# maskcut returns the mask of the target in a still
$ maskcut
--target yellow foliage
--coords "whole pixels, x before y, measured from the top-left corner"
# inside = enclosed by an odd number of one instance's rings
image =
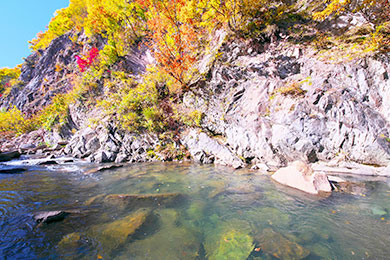
[[[323,20],[332,14],[338,14],[343,11],[344,11],[346,6],[350,3],[350,0],[331,0],[329,4],[327,6],[323,11],[317,12],[313,14],[313,18],[316,20]]]
[[[3,96],[7,96],[10,92],[12,87],[18,83],[18,79],[20,75],[21,71],[21,65],[19,65],[14,68],[1,68],[0,71],[0,98]]]
[[[29,119],[25,118],[25,117],[20,110],[13,106],[10,110],[6,111],[0,111],[0,132],[11,132],[15,134],[20,134],[34,130],[37,128],[37,123],[35,119]]]

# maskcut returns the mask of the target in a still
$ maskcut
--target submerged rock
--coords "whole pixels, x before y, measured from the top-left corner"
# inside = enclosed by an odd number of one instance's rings
[[[137,240],[130,244],[126,250],[117,259],[152,259],[150,260],[161,259],[177,260],[184,259],[197,259],[200,246],[200,238],[196,236],[194,232],[183,225],[176,224],[179,220],[177,211],[173,209],[162,209],[155,212],[159,219],[158,223],[160,224],[157,232],[140,240]]]
[[[255,237],[256,242],[257,242],[262,250],[268,254],[278,259],[302,259],[306,257],[310,254],[309,250],[304,248],[298,244],[289,240],[282,235],[276,232],[272,228],[267,228],[263,230],[260,236]]]
[[[39,212],[34,215],[34,218],[37,223],[49,223],[63,220],[64,218],[70,214],[70,212],[60,211],[46,211],[44,212]]]
[[[342,182],[332,182],[332,184],[335,189],[335,191],[340,192],[346,193],[354,195],[359,195],[366,194],[367,192],[366,184],[365,183],[361,183],[346,181]]]
[[[257,224],[255,225],[262,227],[271,226],[284,227],[288,227],[290,222],[290,216],[276,208],[270,207],[264,207],[256,210],[248,211],[246,214],[250,219],[253,222]]]
[[[161,194],[111,194],[106,196],[103,200],[104,203],[121,207],[126,207],[124,208],[131,207],[129,208],[136,207],[144,207],[165,206],[176,205],[184,199],[184,195],[180,193],[163,193]]]
[[[92,238],[100,244],[100,248],[104,251],[100,253],[102,254],[109,255],[113,250],[121,246],[125,243],[129,236],[133,235],[146,221],[150,215],[151,211],[147,209],[140,209],[125,217],[110,223],[105,224],[101,225],[97,225],[93,226],[83,234],[81,233],[72,233],[65,236],[63,238],[58,245],[58,250],[61,252],[75,252],[79,248],[82,243],[81,238],[84,237]]]
[[[108,170],[112,170],[124,167],[124,164],[116,164],[114,165],[103,166],[95,168],[94,168],[85,172],[85,174],[93,174],[99,172],[107,171]]]
[[[130,235],[134,234],[145,222],[147,218],[151,213],[151,211],[147,209],[140,209],[135,212],[123,218],[107,224],[102,225],[94,226],[88,232],[91,236],[96,238],[101,244],[101,246],[106,254],[124,243]]]
[[[22,155],[21,154],[19,151],[10,151],[8,152],[0,152],[0,162],[10,161],[10,160],[18,158]]]
[[[229,259],[235,259],[237,260],[246,259],[250,254],[254,248],[253,239],[247,234],[234,230],[230,230],[222,235],[218,247],[209,257],[210,260]]]
[[[26,171],[28,169],[17,167],[4,167],[6,168],[1,168],[0,170],[0,174],[20,174]]]
[[[371,211],[373,215],[382,216],[386,215],[387,213],[385,209],[379,206],[375,206],[371,208]]]
[[[287,167],[279,169],[271,178],[280,183],[300,190],[312,194],[319,194],[319,192],[331,192],[332,189],[325,173],[314,173],[310,166],[300,161],[296,161]]]
[[[247,259],[254,247],[253,238],[249,235],[250,231],[250,227],[249,223],[243,220],[234,218],[224,222],[216,215],[212,215],[204,225],[205,237],[204,246],[208,259]]]
[[[71,233],[63,237],[61,241],[59,242],[57,247],[58,247],[59,252],[64,253],[68,253],[78,248],[81,238],[81,237],[80,233],[73,232],[75,233]]]
[[[111,194],[106,196],[103,194],[95,196],[89,199],[85,203],[85,205],[89,206],[93,204],[102,203],[107,205],[116,206],[123,209],[126,208],[143,208],[148,207],[169,206],[176,205],[182,202],[185,198],[184,194],[178,193],[162,193],[160,194]]]

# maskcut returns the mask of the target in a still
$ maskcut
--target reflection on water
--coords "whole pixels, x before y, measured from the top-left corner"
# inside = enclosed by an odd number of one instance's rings
[[[25,174],[0,175],[0,256],[11,258],[122,259],[388,259],[390,252],[390,186],[385,182],[365,180],[366,193],[353,195],[334,192],[330,197],[324,198],[313,197],[278,185],[270,181],[269,176],[257,174],[246,169],[235,171],[229,168],[194,164],[151,163],[147,164],[136,164],[126,167],[88,175],[81,173],[92,166],[69,164],[67,170],[60,168],[31,167]],[[34,212],[60,210],[71,212],[64,220],[47,224],[36,224],[33,218]]]

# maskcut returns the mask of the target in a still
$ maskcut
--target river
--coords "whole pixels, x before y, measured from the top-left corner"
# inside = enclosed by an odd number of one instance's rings
[[[0,258],[11,259],[224,259],[390,259],[390,183],[388,179],[357,178],[350,176],[342,177],[360,184],[358,191],[351,194],[336,192],[324,197],[312,196],[279,185],[270,180],[269,175],[246,169],[234,170],[228,167],[182,163],[153,163],[133,164],[120,168],[85,174],[96,166],[84,163],[70,162],[57,165],[39,166],[32,160],[18,160],[8,164],[24,166],[29,170],[19,174],[0,174]],[[50,223],[37,223],[34,217],[39,211],[66,211],[64,218]]]

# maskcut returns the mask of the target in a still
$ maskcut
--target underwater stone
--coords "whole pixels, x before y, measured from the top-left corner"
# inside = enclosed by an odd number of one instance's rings
[[[184,200],[185,196],[180,193],[164,193],[160,194],[111,194],[106,196],[103,201],[104,203],[121,207],[145,207],[162,206],[166,206],[175,205],[180,202]]]
[[[270,228],[265,228],[260,236],[255,237],[255,239],[259,244],[260,248],[265,252],[269,254],[278,259],[302,259],[306,257],[310,254],[310,251],[304,248],[298,244],[289,240],[282,235],[276,232]]]
[[[254,248],[253,239],[247,234],[234,230],[230,230],[222,235],[217,249],[209,256],[209,260],[214,260],[225,259],[236,260],[247,259],[250,254]]]
[[[375,207],[371,208],[371,210],[372,214],[380,216],[386,215],[388,213],[385,211],[386,210],[378,206]]]
[[[145,209],[140,209],[135,212],[121,219],[115,221],[111,223],[100,226],[93,226],[89,233],[94,237],[100,242],[102,247],[106,253],[111,251],[124,243],[130,235],[134,234],[136,230],[142,226],[152,211]]]
[[[151,211],[147,209],[140,209],[125,217],[110,223],[92,226],[91,228],[84,233],[72,233],[67,235],[59,242],[58,247],[59,252],[65,252],[68,254],[74,252],[74,254],[83,243],[82,238],[91,239],[99,242],[100,248],[104,251],[100,254],[108,255],[115,249],[121,246],[125,243],[129,236],[133,235],[147,220],[147,218],[151,215]]]
[[[200,240],[191,229],[186,228],[184,225],[176,225],[180,221],[178,212],[173,209],[159,209],[154,212],[159,218],[159,227],[158,232],[139,240],[137,240],[130,244],[117,259],[119,260],[136,259],[151,259],[149,260],[162,259],[176,260],[187,259],[198,259],[199,256]]]

